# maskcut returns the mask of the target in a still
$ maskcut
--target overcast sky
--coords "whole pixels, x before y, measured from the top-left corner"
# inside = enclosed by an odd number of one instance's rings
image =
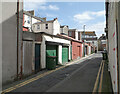
[[[104,33],[105,21],[105,6],[104,2],[46,2],[45,0],[41,0],[44,2],[24,2],[24,10],[33,10],[34,8],[35,12],[35,15],[41,17],[47,17],[47,20],[51,20],[57,17],[61,25],[68,25],[70,29],[71,28],[75,28],[79,30],[83,30],[83,26],[85,23],[86,27],[86,30],[96,31],[96,33],[98,37]]]

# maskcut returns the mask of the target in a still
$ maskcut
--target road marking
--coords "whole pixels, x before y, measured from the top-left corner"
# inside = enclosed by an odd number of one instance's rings
[[[13,86],[2,91],[2,93],[1,94],[4,94],[8,92],[10,92],[18,88],[19,88],[26,85],[34,81],[35,81],[49,74],[66,67],[69,66],[69,64],[55,69],[55,70],[52,70],[39,75],[33,78],[31,78],[14,86]],[[85,57],[75,61],[74,61],[75,64],[77,62],[81,60],[84,60],[85,58],[89,57],[89,56]],[[91,55],[90,56],[94,55],[94,54]],[[72,62],[73,63],[73,62]],[[71,65],[71,64],[70,65]]]
[[[103,62],[102,73],[101,71],[100,83],[98,92],[101,92],[102,88],[103,75],[104,69],[104,64]]]
[[[96,81],[94,86],[93,93],[91,94],[95,94],[95,92],[96,92],[99,80],[100,73],[103,63],[103,61],[102,61],[97,75]]]
[[[55,85],[51,88],[46,91],[47,92],[54,92],[52,91],[56,89],[55,88],[61,85],[66,81],[69,80],[73,75],[74,77],[74,74],[78,72],[90,63],[92,62],[87,62],[89,63],[84,63],[84,65],[79,68],[73,72],[72,72],[70,76],[67,77],[63,80],[57,84]]]
[[[25,81],[14,86],[9,88],[2,91],[2,94],[13,91],[14,90],[21,87],[30,83],[43,77],[51,73],[66,67],[67,66],[63,66],[56,69],[57,70],[52,70],[39,75],[35,77]]]

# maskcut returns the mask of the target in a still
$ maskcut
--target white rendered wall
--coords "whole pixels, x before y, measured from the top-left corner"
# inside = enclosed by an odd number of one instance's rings
[[[31,31],[33,30],[33,27],[32,25],[35,23],[40,22],[42,21],[36,19],[33,17],[29,16],[25,14],[24,15],[24,25],[25,27],[29,27],[30,32]],[[28,24],[27,20],[28,21],[29,19],[30,23]],[[31,30],[31,29],[32,29],[32,30]]]
[[[116,11],[115,3],[114,2],[110,2],[109,6],[110,5],[109,10],[110,8],[110,11],[108,21],[108,37],[109,45],[109,49],[108,53],[109,51],[108,57],[109,55],[109,65],[110,71],[112,82],[113,91],[116,92],[118,92],[118,88],[117,85],[118,87],[117,79],[118,75],[117,74],[117,49],[116,51],[117,46],[116,35],[117,34],[116,29],[116,13],[115,15]],[[115,47],[115,51],[114,49]]]
[[[69,45],[69,60],[71,60],[71,45]]]
[[[46,48],[45,39],[46,38],[42,37],[41,50],[41,67],[42,69],[46,68]]]
[[[88,46],[88,51],[89,49],[88,53],[90,56],[91,52],[91,46]]]
[[[29,27],[30,30],[31,28],[31,17],[27,15],[24,14],[24,25],[25,27]],[[29,19],[30,17],[30,23],[29,25],[27,21],[29,20]]]
[[[36,32],[45,32],[51,34],[53,34],[53,23],[52,22],[50,23],[46,23],[34,24],[33,27],[33,31]],[[40,27],[40,29],[37,29],[37,25],[41,26]],[[48,24],[48,29],[46,29],[46,24]]]
[[[47,41],[59,43],[63,43],[69,46],[69,57],[70,55],[70,49],[71,41],[63,39],[58,38],[45,35],[43,35],[43,36],[42,40],[43,38],[41,45],[41,64],[42,68],[46,68],[46,46],[45,41]],[[59,45],[58,48],[58,60],[59,64],[62,64],[62,45]],[[71,58],[70,56],[69,58]]]
[[[78,31],[76,31],[75,34],[75,39],[78,40]]]
[[[53,35],[61,34],[60,33],[60,25],[58,21],[59,20],[55,20],[53,23]]]
[[[60,25],[58,21],[58,20],[53,21],[55,22],[49,22],[36,24],[33,25],[33,31],[36,32],[44,32],[54,35],[60,34]],[[37,29],[37,25],[41,26],[40,27],[40,29]],[[46,29],[46,24],[48,24],[48,29]]]

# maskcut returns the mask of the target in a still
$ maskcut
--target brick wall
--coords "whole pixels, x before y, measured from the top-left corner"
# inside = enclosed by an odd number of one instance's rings
[[[72,42],[72,58],[73,60],[78,58],[81,57],[82,57],[82,43],[77,42],[73,41]]]

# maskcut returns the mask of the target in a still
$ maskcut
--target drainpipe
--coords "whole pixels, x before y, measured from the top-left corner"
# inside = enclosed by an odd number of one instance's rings
[[[18,78],[18,70],[19,58],[19,0],[17,0],[17,80]]]

